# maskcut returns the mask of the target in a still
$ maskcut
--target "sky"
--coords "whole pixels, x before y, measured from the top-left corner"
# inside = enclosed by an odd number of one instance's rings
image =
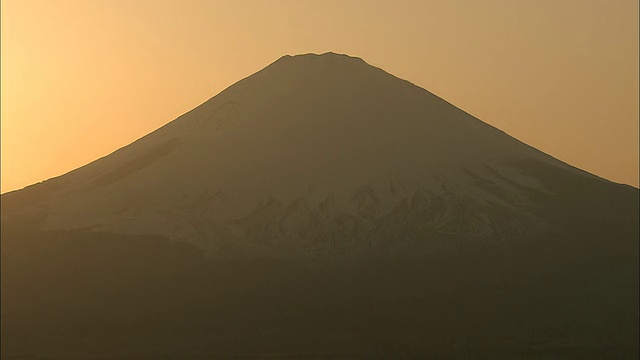
[[[130,143],[183,114],[239,80],[254,73],[285,54],[337,52],[360,57],[367,62],[426,89],[493,126],[561,160],[612,181],[638,186],[638,0],[418,0],[414,1],[298,0],[1,0],[1,193],[13,190],[66,173]]]

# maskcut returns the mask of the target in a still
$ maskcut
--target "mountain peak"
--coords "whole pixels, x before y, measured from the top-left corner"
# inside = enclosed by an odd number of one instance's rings
[[[287,54],[278,59],[277,63],[282,62],[286,62],[295,60],[297,62],[320,62],[349,62],[366,63],[363,59],[358,57],[332,52],[327,52],[323,53],[307,53],[292,55]]]
[[[322,54],[314,53],[307,53],[294,55],[291,57],[300,58],[312,57],[331,58],[338,58],[345,59],[358,60],[362,60],[361,58],[344,54],[332,52],[330,51],[331,52],[320,53]]]

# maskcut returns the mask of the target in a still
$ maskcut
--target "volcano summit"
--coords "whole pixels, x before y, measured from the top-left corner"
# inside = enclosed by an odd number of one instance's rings
[[[22,355],[29,347],[49,356],[68,344],[89,337],[81,356],[109,354],[111,342],[135,340],[114,355],[150,354],[227,355],[231,354],[344,356],[464,354],[529,355],[637,354],[638,189],[608,181],[561,162],[477,119],[427,91],[354,57],[330,53],[286,56],[233,85],[191,111],[133,143],[70,173],[2,196],[3,339],[7,335],[7,355]],[[127,323],[140,331],[128,335],[118,332]],[[164,353],[148,344],[163,338]],[[159,290],[164,286],[180,289],[168,295]],[[56,325],[67,331],[58,337]]]

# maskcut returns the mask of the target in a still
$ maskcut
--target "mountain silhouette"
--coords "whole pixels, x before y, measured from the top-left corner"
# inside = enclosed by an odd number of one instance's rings
[[[14,356],[154,356],[170,354],[178,356],[438,356],[480,354],[495,356],[589,356],[637,354],[638,296],[638,189],[610,182],[576,168],[523,143],[419,87],[351,56],[328,53],[285,56],[164,126],[118,151],[59,177],[2,195],[2,232],[3,354]]]

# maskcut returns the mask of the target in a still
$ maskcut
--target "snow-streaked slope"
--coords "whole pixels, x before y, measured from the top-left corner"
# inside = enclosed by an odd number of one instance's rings
[[[126,234],[156,234],[182,241],[188,241],[221,254],[244,253],[348,253],[366,251],[402,252],[436,251],[449,246],[474,246],[534,236],[549,225],[529,210],[533,200],[531,192],[550,193],[533,171],[524,171],[523,164],[533,163],[561,171],[568,176],[606,182],[557,160],[501,132],[421,88],[350,56],[328,53],[284,56],[259,72],[239,82],[165,126],[110,155],[60,177],[3,196],[2,221],[30,216],[37,218],[40,229],[87,229]]]

